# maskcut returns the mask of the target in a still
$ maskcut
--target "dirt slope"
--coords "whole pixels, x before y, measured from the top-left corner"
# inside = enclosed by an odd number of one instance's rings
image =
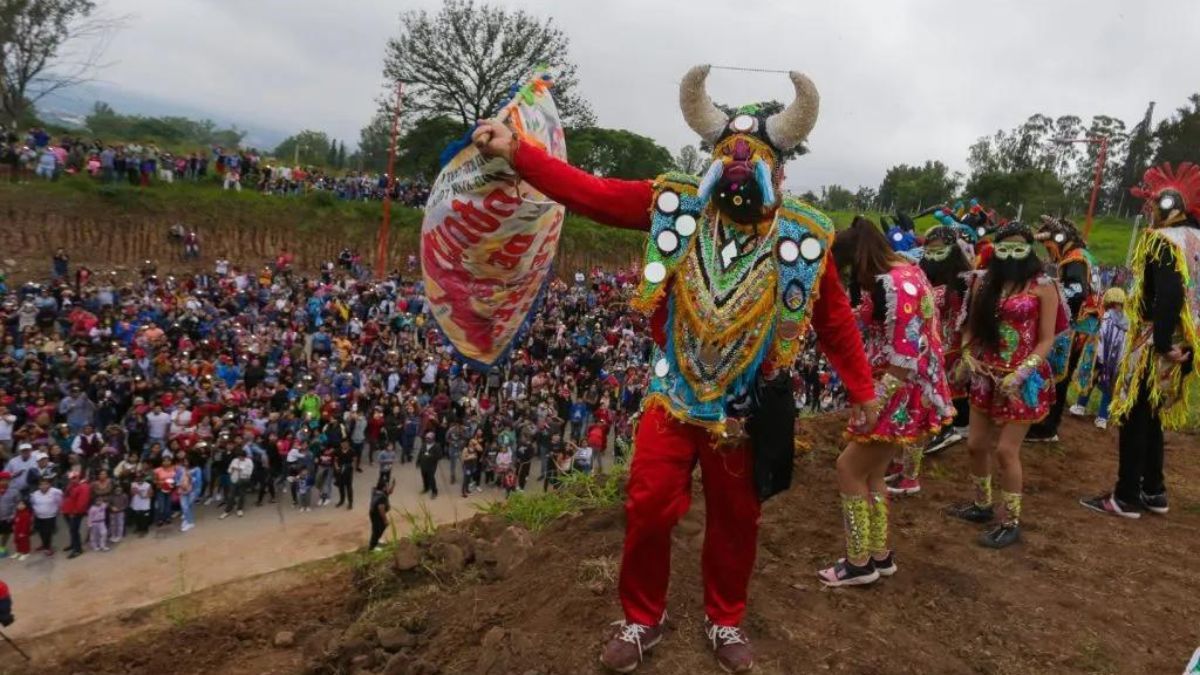
[[[1063,444],[1025,447],[1027,497],[1024,544],[999,553],[975,545],[976,527],[949,521],[940,509],[967,494],[965,447],[959,445],[928,464],[922,495],[893,504],[894,530],[900,574],[871,589],[823,590],[813,572],[838,554],[842,543],[833,472],[840,420],[827,418],[806,423],[804,438],[813,443],[790,492],[769,502],[764,512],[759,557],[746,624],[756,645],[761,673],[1177,673],[1200,642],[1200,578],[1186,563],[1200,544],[1200,468],[1196,437],[1168,436],[1168,462],[1171,516],[1124,522],[1084,511],[1075,500],[1109,484],[1115,471],[1115,436],[1068,419]],[[348,573],[305,584],[281,596],[245,600],[180,625],[171,624],[74,655],[46,672],[149,672],[164,663],[153,661],[146,645],[166,640],[184,647],[170,659],[170,672],[340,672],[573,674],[599,672],[595,660],[606,623],[620,616],[613,584],[622,536],[622,514],[614,508],[560,520],[538,535],[524,560],[501,576],[474,564],[455,577],[428,556],[423,566],[393,578],[398,592],[379,592],[379,575],[355,574],[356,594],[345,595]],[[702,540],[703,502],[699,501],[677,531],[670,606],[672,631],[639,672],[667,675],[718,672],[700,636],[702,614],[698,550]],[[471,526],[478,558],[504,526],[479,520]],[[276,630],[296,630],[298,647],[280,650],[270,645]],[[351,625],[339,639],[328,630]],[[472,537],[455,534],[469,551]]]

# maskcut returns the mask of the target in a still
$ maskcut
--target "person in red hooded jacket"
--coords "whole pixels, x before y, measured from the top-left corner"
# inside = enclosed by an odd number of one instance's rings
[[[81,526],[91,504],[91,488],[89,483],[83,480],[80,472],[72,472],[69,476],[68,484],[65,490],[61,512],[67,522],[70,539],[68,559],[75,558],[82,554]]]

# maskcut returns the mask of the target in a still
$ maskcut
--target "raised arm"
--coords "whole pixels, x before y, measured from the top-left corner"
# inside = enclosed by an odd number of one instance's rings
[[[569,209],[604,224],[627,229],[649,231],[652,194],[651,182],[642,180],[635,181],[598,177],[572,166],[529,143],[520,143],[508,128],[496,121],[481,121],[473,136],[474,143],[483,155],[504,157],[525,181]]]

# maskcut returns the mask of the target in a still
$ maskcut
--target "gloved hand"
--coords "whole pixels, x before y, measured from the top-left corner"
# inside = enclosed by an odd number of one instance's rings
[[[977,362],[968,352],[964,351],[960,359],[956,364],[953,370],[949,375],[952,382],[957,386],[964,387],[968,384],[971,376],[977,370]]]
[[[1009,374],[1001,381],[1000,386],[1002,392],[1007,395],[1014,395],[1020,392],[1022,386],[1028,378],[1032,370],[1023,366]]]

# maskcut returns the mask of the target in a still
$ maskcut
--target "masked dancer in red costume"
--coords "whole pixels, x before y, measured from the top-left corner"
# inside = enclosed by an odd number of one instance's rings
[[[672,529],[689,507],[692,469],[699,462],[706,499],[706,530],[702,555],[706,639],[727,672],[744,672],[752,667],[753,655],[742,623],[755,556],[761,500],[788,486],[792,467],[794,405],[789,376],[810,324],[846,384],[855,417],[866,424],[875,418],[874,387],[854,318],[836,271],[827,263],[834,232],[831,221],[812,206],[780,194],[783,154],[804,140],[817,119],[818,94],[808,77],[791,72],[796,100],[773,116],[752,104],[728,116],[714,105],[705,90],[708,66],[691,69],[680,84],[680,103],[686,123],[715,149],[704,177],[668,173],[650,182],[598,178],[555,159],[496,122],[482,121],[472,137],[483,154],[505,157],[522,179],[572,210],[608,225],[650,231],[642,282],[632,303],[650,316],[657,347],[651,359],[652,381],[644,404],[627,489],[627,524],[619,587],[625,618],[601,652],[601,663],[618,673],[635,671],[646,652],[664,637]]]

